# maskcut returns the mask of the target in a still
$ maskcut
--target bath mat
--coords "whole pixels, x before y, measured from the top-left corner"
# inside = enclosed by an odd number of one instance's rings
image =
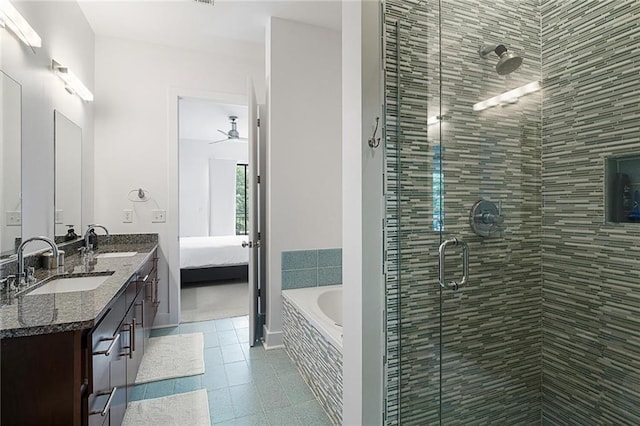
[[[148,340],[135,383],[137,384],[173,378],[196,375],[204,373],[204,339],[202,333],[193,333],[153,337]]]
[[[210,426],[210,418],[207,393],[205,389],[196,391],[178,394],[158,398],[135,401],[128,404],[122,425],[125,426],[157,426],[161,425],[172,426],[192,425],[195,426]]]

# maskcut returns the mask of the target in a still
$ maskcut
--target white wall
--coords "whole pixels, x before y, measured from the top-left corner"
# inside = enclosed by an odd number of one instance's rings
[[[5,29],[0,29],[1,57],[0,68],[22,84],[22,210],[23,237],[39,235],[53,236],[54,200],[54,128],[53,111],[57,109],[83,129],[83,163],[74,166],[82,168],[83,182],[83,221],[87,223],[93,219],[93,126],[94,104],[82,102],[78,97],[67,93],[62,82],[51,70],[51,59],[69,67],[92,92],[94,87],[94,35],[77,3],[62,1],[30,2],[12,2],[42,38],[42,47],[33,52]],[[28,249],[39,247],[35,243]]]
[[[210,214],[210,235],[215,236],[220,236],[235,235],[235,208],[236,170],[237,162],[234,160],[225,160],[213,158],[209,160],[209,173],[210,201],[211,205]]]
[[[226,141],[211,144],[211,141],[222,141],[225,137],[219,130],[227,131],[231,130],[229,118],[230,114],[237,116],[238,130],[244,139],[248,133],[247,105],[237,105],[221,104],[199,99],[181,99],[179,106],[179,126],[180,140],[179,144],[180,170],[180,237],[219,235],[211,232],[210,221],[211,211],[220,205],[214,201],[210,202],[209,159],[232,160],[238,164],[248,164],[248,142],[240,140]],[[227,220],[231,225],[231,229],[224,235],[233,235],[235,231],[235,202]],[[230,195],[235,198],[235,186],[221,187]],[[235,179],[235,170],[226,180]]]
[[[341,150],[341,60],[340,34],[334,31],[271,17],[267,30],[267,49],[268,135],[266,183],[267,213],[267,277],[268,283],[267,316],[265,330],[267,347],[281,344],[282,317],[281,280],[281,251],[342,247]]]
[[[209,145],[204,141],[180,140],[179,164],[180,172],[180,237],[209,236],[209,211],[210,207],[209,188],[209,171],[208,167],[209,157]]]
[[[380,36],[380,10],[378,2],[362,1],[343,1],[342,49],[343,67],[342,95],[343,121],[343,298],[343,325],[343,425],[367,425],[382,424],[383,396],[383,359],[384,337],[382,323],[384,284],[382,269],[383,259],[382,222],[384,210],[383,185],[383,143],[375,150],[366,144],[374,129],[376,117],[382,117],[382,95]]]
[[[100,98],[95,122],[96,157],[95,207],[97,221],[120,233],[157,232],[160,238],[160,256],[161,300],[156,325],[175,324],[179,321],[178,206],[178,96],[195,97],[209,92],[213,101],[246,104],[247,77],[254,76],[258,85],[264,81],[263,57],[258,57],[254,61],[222,55],[216,55],[112,38],[98,37],[96,41],[96,98]],[[148,190],[153,200],[147,203],[131,203],[126,200],[129,190],[139,187]],[[167,223],[151,223],[151,209],[167,209]],[[134,208],[134,222],[129,224],[122,223],[122,209]]]
[[[21,189],[20,185],[21,167],[21,89],[19,84],[4,74],[0,74],[0,105],[2,109],[0,113],[0,179],[3,179],[0,183],[0,252],[11,255],[15,250],[15,240],[21,236],[21,226],[8,225],[6,214],[10,211],[19,211],[21,207],[20,195]]]

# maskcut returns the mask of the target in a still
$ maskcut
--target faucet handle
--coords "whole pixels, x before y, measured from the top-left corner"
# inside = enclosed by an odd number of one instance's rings
[[[34,284],[36,280],[35,275],[35,267],[28,267],[27,270],[25,280],[28,285],[30,285]]]
[[[16,290],[16,286],[17,276],[12,274],[7,276],[7,290],[11,290],[12,291]]]

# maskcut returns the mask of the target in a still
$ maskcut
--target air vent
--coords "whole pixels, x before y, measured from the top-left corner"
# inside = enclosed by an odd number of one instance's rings
[[[198,3],[208,4],[212,6],[214,5],[214,0],[193,0]]]

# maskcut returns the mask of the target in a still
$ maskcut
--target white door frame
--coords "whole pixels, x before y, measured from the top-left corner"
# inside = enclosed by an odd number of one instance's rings
[[[167,153],[167,180],[168,194],[166,219],[167,219],[166,231],[168,239],[166,246],[168,250],[167,257],[168,266],[169,323],[175,325],[180,324],[180,262],[179,239],[179,114],[178,106],[180,98],[194,98],[207,100],[213,102],[242,105],[248,105],[248,98],[246,94],[240,94],[195,90],[191,89],[169,88],[167,96],[167,124],[168,128]]]

